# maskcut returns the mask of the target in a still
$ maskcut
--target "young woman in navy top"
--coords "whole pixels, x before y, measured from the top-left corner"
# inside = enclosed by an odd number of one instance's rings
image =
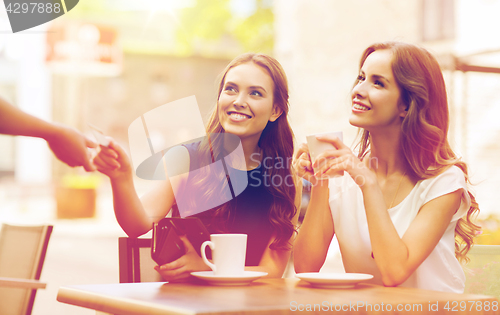
[[[221,205],[194,215],[203,221],[211,233],[248,233],[246,270],[268,271],[269,277],[281,277],[288,261],[298,216],[297,209],[300,205],[300,190],[290,165],[293,152],[293,134],[287,119],[289,106],[287,79],[281,65],[272,57],[262,54],[247,53],[237,57],[224,70],[219,83],[217,104],[209,120],[206,130],[209,136],[228,134],[238,136],[244,155],[244,167],[229,164],[227,172],[247,172],[248,184],[242,193]],[[123,149],[112,140],[109,148],[102,147],[94,162],[99,171],[110,177],[113,191],[115,215],[120,225],[129,236],[136,237],[149,231],[154,223],[164,217],[173,209],[174,216],[191,210],[180,208],[175,196],[180,196],[176,186],[202,196],[207,200],[217,197],[221,193],[209,185],[208,173],[189,174],[195,178],[188,190],[184,183],[174,185],[168,180],[163,182],[154,190],[139,198],[133,184],[133,172],[129,159]],[[187,251],[180,259],[156,268],[166,281],[187,278],[191,272],[209,270],[190,243],[184,238]],[[214,140],[206,138],[200,142],[175,148],[177,156],[181,156],[186,168],[192,170],[206,159],[222,159],[224,150],[214,150]],[[200,205],[193,204],[194,209]]]

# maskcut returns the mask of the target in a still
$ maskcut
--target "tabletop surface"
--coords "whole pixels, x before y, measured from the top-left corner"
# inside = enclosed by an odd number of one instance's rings
[[[311,313],[323,313],[327,310],[355,314],[396,314],[402,311],[406,314],[500,314],[498,301],[495,297],[479,295],[447,293],[410,288],[386,287],[369,284],[360,284],[352,289],[325,289],[315,288],[306,282],[296,279],[262,279],[245,286],[210,286],[202,282],[176,283],[155,282],[119,284],[80,285],[60,287],[57,300],[61,302],[89,308],[104,312],[126,315],[153,314],[292,314],[298,311],[307,311]]]

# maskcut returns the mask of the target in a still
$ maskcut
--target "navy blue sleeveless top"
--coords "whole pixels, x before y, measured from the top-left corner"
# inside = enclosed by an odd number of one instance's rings
[[[227,202],[229,205],[229,212],[224,215],[216,215],[217,208],[210,209],[190,216],[199,218],[207,228],[211,234],[222,233],[240,233],[247,234],[247,243],[246,266],[256,266],[258,265],[274,231],[269,219],[270,209],[274,199],[266,186],[269,180],[265,180],[264,172],[265,170],[262,164],[258,167],[249,171],[232,169],[231,172],[236,172],[247,173],[248,184],[244,191]],[[184,145],[188,149],[190,156],[190,169],[194,169],[198,168],[198,149],[200,142]],[[178,208],[174,205],[173,216],[179,216]]]

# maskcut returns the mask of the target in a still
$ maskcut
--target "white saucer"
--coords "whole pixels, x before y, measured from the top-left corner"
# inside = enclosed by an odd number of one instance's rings
[[[311,273],[300,273],[295,275],[302,280],[309,282],[312,286],[320,288],[352,288],[358,283],[372,279],[373,275],[368,274],[356,273],[320,273],[315,272]]]
[[[246,285],[255,280],[267,275],[267,272],[249,271],[244,271],[243,275],[237,276],[231,276],[215,275],[213,271],[201,271],[199,272],[191,272],[191,276],[192,275],[207,282],[213,285],[226,285],[230,286],[241,285]]]

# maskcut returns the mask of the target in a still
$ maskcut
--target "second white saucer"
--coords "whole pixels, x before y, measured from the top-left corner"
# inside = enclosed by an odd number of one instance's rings
[[[265,272],[253,271],[244,271],[243,274],[236,276],[229,276],[215,275],[213,271],[202,271],[198,272],[193,272],[190,274],[213,285],[227,285],[231,286],[238,285],[246,285],[253,281],[265,276],[269,273]]]
[[[361,282],[369,280],[373,278],[373,275],[369,274],[353,273],[323,273],[314,272],[310,273],[299,273],[295,275],[302,280],[309,282],[312,286],[320,288],[333,288],[337,289],[354,288],[355,285]]]

